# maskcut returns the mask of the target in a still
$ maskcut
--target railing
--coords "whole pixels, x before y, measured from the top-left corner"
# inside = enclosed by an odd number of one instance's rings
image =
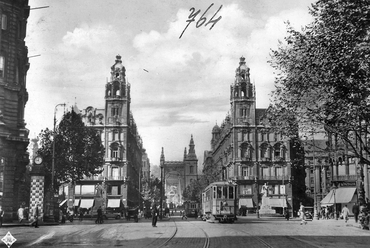
[[[342,175],[338,176],[333,176],[333,181],[353,181],[357,180],[357,175]]]
[[[259,179],[264,180],[289,180],[289,176],[287,175],[281,175],[269,176],[263,175],[265,176],[260,176]]]
[[[254,180],[255,178],[255,176],[237,176],[236,179],[239,180]]]

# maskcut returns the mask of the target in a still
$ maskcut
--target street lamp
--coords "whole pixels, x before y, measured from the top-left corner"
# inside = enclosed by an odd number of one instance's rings
[[[52,191],[51,194],[52,199],[51,203],[52,207],[52,215],[54,215],[54,210],[55,206],[54,201],[55,197],[54,196],[54,180],[55,162],[55,133],[56,119],[56,115],[57,107],[60,106],[64,106],[67,104],[63,103],[62,104],[58,104],[55,106],[54,113],[53,131],[53,139],[52,156],[52,178],[51,187]]]
[[[259,206],[260,208],[259,203],[259,192],[258,181],[258,177],[255,177],[255,181],[256,189],[257,195],[256,193],[257,197],[257,218],[260,218],[259,213]]]
[[[338,220],[338,218],[336,206],[336,197],[335,195],[337,187],[336,184],[333,183],[332,190],[333,188],[334,203],[334,211],[335,219]]]
[[[163,205],[162,207],[163,203],[163,177],[164,171],[161,170],[164,170],[163,164],[162,163],[160,167],[161,171],[161,181],[160,196],[160,214],[159,219],[162,220],[163,209]]]

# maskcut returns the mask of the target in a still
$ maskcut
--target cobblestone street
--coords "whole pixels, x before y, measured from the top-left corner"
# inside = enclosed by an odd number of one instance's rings
[[[301,225],[298,219],[286,221],[281,218],[262,218],[258,219],[254,216],[240,217],[236,223],[232,224],[209,223],[195,219],[182,220],[178,217],[174,217],[169,220],[158,222],[158,227],[153,228],[149,220],[141,219],[138,223],[121,220],[110,220],[101,225],[96,225],[92,220],[76,221],[64,225],[42,226],[37,229],[26,226],[4,226],[0,230],[1,238],[9,231],[17,240],[11,247],[71,247],[75,246],[82,247],[86,246],[93,247],[190,247],[310,247],[368,247],[370,243],[370,231],[363,230],[351,219],[347,224],[342,220],[317,220],[308,222],[307,225]],[[2,242],[0,247],[7,247]]]

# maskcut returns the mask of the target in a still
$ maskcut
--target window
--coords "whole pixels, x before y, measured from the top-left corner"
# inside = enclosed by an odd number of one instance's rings
[[[119,176],[119,168],[115,167],[116,168],[112,168],[112,177],[113,179],[118,180]]]
[[[93,185],[82,185],[81,188],[81,194],[87,194],[94,195],[95,193],[95,186]]]
[[[190,174],[193,174],[194,172],[194,166],[190,166]]]
[[[229,186],[229,195],[228,199],[234,199],[234,187],[233,186]]]
[[[245,195],[250,194],[251,196],[252,192],[252,185],[241,185],[241,192],[242,190],[241,194]]]
[[[249,176],[249,172],[248,167],[242,167],[242,176],[246,177]]]
[[[0,56],[0,77],[4,77],[5,65],[5,60],[4,56]]]
[[[1,26],[2,30],[6,30],[7,28],[7,15],[4,15],[3,13],[1,20]]]
[[[112,189],[111,194],[114,195],[118,195],[118,186],[112,186]]]
[[[77,195],[81,194],[81,185],[75,185],[75,194]]]
[[[119,114],[119,109],[117,107],[113,107],[111,110],[111,115],[114,116],[118,116]]]

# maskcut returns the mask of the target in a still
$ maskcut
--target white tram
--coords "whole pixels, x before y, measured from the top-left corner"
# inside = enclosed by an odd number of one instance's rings
[[[236,219],[236,185],[233,185],[227,182],[215,182],[208,185],[202,194],[202,207],[203,213],[206,219],[214,220],[218,220],[220,222],[226,222],[233,223]]]

